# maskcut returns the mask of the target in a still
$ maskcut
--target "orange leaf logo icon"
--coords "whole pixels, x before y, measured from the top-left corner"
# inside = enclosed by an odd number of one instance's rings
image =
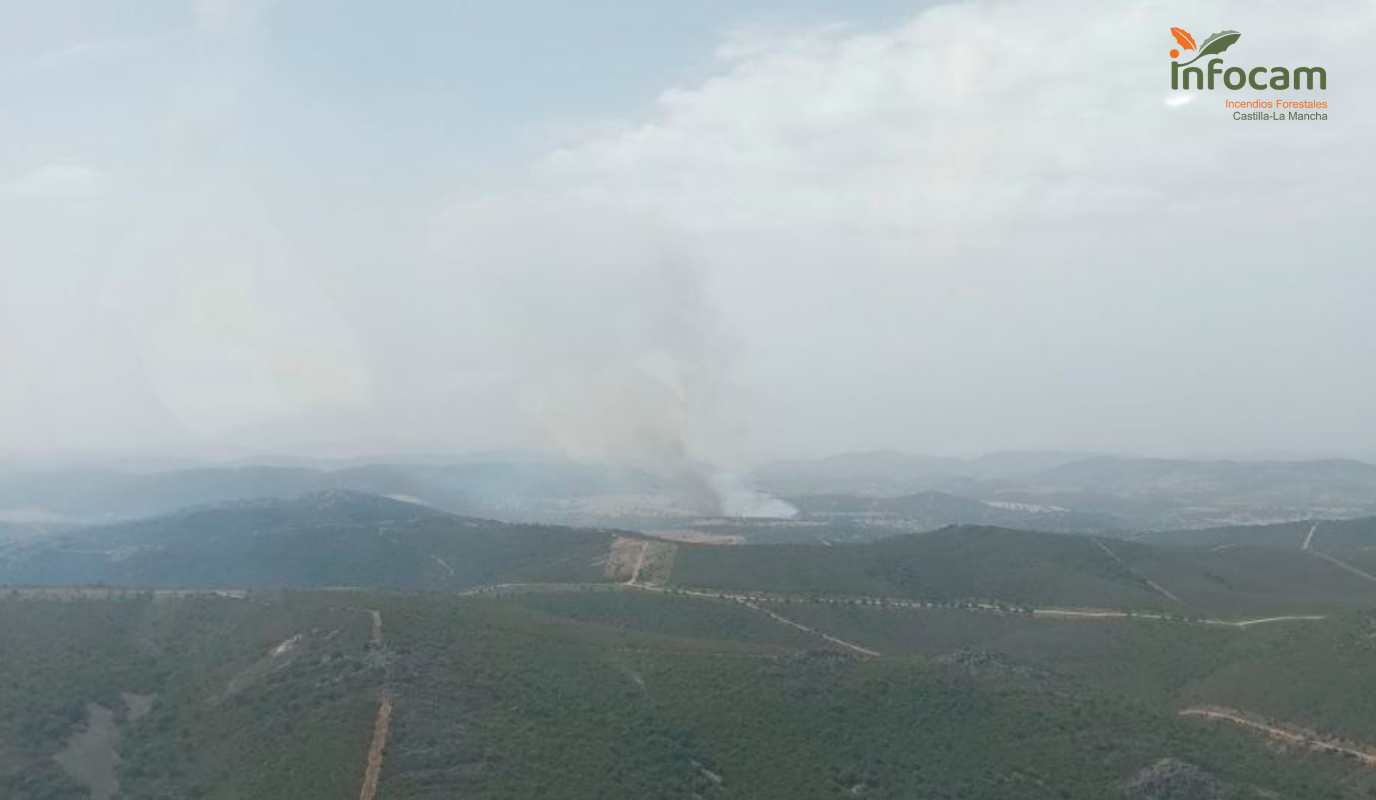
[[[1192,50],[1196,49],[1196,42],[1190,33],[1182,28],[1178,27],[1173,27],[1169,30],[1181,47],[1187,50]]]

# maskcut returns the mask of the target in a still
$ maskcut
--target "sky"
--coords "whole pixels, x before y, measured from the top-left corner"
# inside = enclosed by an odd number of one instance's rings
[[[1376,293],[1373,168],[1376,3],[1339,0],[1302,10],[1281,2],[1128,3],[978,2],[410,3],[225,0],[0,2],[0,458],[324,456],[533,448],[600,460],[697,459],[726,465],[876,447],[942,454],[1053,448],[1158,454],[1376,454]],[[1171,92],[1171,28],[1242,31],[1227,64],[1325,66],[1327,92]],[[1234,121],[1224,98],[1325,98],[1328,121]]]

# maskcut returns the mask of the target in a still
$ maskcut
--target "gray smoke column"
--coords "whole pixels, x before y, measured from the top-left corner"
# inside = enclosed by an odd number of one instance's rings
[[[710,301],[706,277],[683,247],[649,221],[620,214],[585,213],[570,219],[568,201],[549,212],[539,196],[524,203],[504,202],[498,215],[481,207],[462,210],[452,245],[461,251],[459,262],[474,293],[467,305],[483,317],[479,327],[494,352],[509,361],[499,381],[554,446],[574,459],[606,462],[648,472],[673,487],[679,501],[700,514],[742,516],[792,516],[794,508],[758,492],[716,466],[734,460],[732,442],[743,421],[733,419],[732,343]],[[519,224],[512,221],[511,207],[524,205]]]

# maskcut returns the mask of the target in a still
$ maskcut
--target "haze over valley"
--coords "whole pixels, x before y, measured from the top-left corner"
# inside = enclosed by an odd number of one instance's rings
[[[1055,0],[759,0],[617,3],[266,0],[0,1],[0,800],[1371,800],[1376,797],[1376,278],[1374,0],[1084,4]]]

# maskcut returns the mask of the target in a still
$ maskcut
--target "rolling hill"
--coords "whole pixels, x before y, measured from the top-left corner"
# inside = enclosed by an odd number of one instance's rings
[[[663,483],[639,471],[553,459],[484,458],[435,463],[374,463],[334,467],[252,465],[136,471],[107,468],[0,470],[0,514],[43,517],[50,521],[97,523],[167,514],[188,506],[268,498],[286,498],[313,492],[348,491],[412,498],[454,513],[535,512],[542,502],[631,491],[651,492],[664,489]]]
[[[35,540],[0,547],[0,584],[99,584],[158,587],[369,586],[458,590],[479,584],[509,581],[559,581],[598,580],[614,534],[608,531],[511,524],[456,516],[418,505],[354,492],[324,492],[287,499],[265,499],[202,507],[149,519],[72,530]]]
[[[504,583],[604,584],[632,578],[640,535],[604,529],[515,524],[457,516],[420,505],[361,493],[336,491],[198,507],[149,519],[56,531],[41,537],[0,544],[0,585],[97,585],[182,588],[325,587],[377,587],[453,591]],[[1376,604],[1376,581],[1298,547],[1221,546],[1199,547],[1168,546],[1096,537],[967,525],[851,543],[718,546],[680,542],[655,544],[655,581],[667,588],[809,596],[895,598],[937,603],[992,602],[1023,607],[1138,610],[1181,616],[1235,617],[1275,614],[1317,613]],[[1350,521],[1320,535],[1325,547],[1343,544],[1342,556],[1363,564],[1354,543],[1366,541],[1364,524]],[[1301,526],[1270,526],[1251,532],[1230,528],[1227,536],[1282,541],[1299,537]],[[1224,535],[1204,533],[1208,543]]]
[[[1103,607],[1159,607],[1163,601],[1145,583],[1103,552],[1091,538],[984,527],[956,526],[929,533],[897,536],[874,542],[833,546],[791,545],[722,547],[680,546],[674,562],[673,583],[686,586],[808,594],[888,596],[937,601],[986,599],[1029,605],[1069,605]]]
[[[1339,550],[1349,550],[1376,547],[1376,516],[1348,519],[1310,519],[1264,525],[1225,526],[1193,530],[1178,530],[1156,531],[1140,535],[1138,540],[1149,544],[1212,548],[1238,546],[1266,547],[1284,549],[1301,549],[1308,540],[1310,545]],[[1308,536],[1312,529],[1315,535],[1312,541]]]
[[[199,507],[142,520],[61,531],[0,547],[0,728],[0,795],[27,798],[353,798],[375,782],[377,799],[430,800],[445,798],[898,798],[1074,800],[1317,797],[1358,800],[1376,790],[1376,771],[1359,759],[1376,741],[1373,673],[1376,585],[1295,546],[1197,547],[963,525],[855,544],[717,546],[661,541],[625,532],[492,522],[362,493],[332,491]],[[1356,522],[1334,533],[1333,543],[1365,541]],[[1297,531],[1278,527],[1252,533],[1279,543]]]
[[[929,533],[897,536],[875,542],[821,546],[793,545],[718,547],[678,545],[671,584],[737,591],[755,590],[788,594],[889,597],[938,602],[995,601],[1023,606],[1151,610],[1185,616],[1235,616],[1277,613],[1318,613],[1332,609],[1376,606],[1376,584],[1303,552],[1251,548],[1225,551],[1162,547],[1104,538],[971,526],[956,526]]]

